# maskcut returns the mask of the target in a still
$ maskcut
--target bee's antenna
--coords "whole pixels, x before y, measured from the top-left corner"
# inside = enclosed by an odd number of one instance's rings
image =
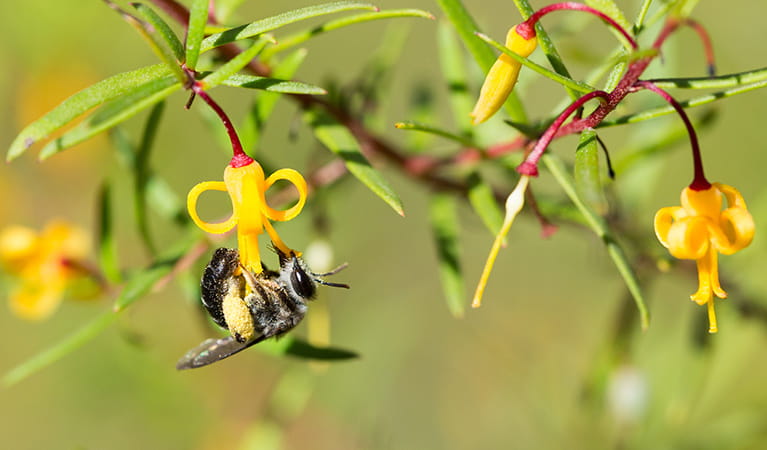
[[[319,277],[328,276],[333,275],[348,267],[348,262],[345,262],[328,272],[324,273],[318,273],[310,272],[312,276]]]
[[[318,283],[319,284],[328,286],[341,288],[350,289],[350,286],[348,284],[327,282],[318,278],[314,278],[314,281]]]

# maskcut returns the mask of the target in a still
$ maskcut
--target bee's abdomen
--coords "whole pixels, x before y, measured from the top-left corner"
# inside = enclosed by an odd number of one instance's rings
[[[209,264],[205,267],[201,282],[201,295],[203,304],[215,322],[222,327],[227,328],[222,307],[222,303],[224,298],[230,290],[236,288],[232,283],[232,276],[238,267],[239,263],[239,255],[237,250],[224,248],[219,248],[214,253]]]
[[[254,292],[246,297],[246,301],[252,314],[254,326],[257,333],[267,338],[279,335],[293,329],[303,318],[307,308],[305,303],[299,298],[292,298],[282,286],[273,279],[263,279],[256,286]]]

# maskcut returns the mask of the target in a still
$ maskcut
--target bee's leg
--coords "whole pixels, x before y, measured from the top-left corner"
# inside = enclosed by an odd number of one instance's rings
[[[248,291],[253,292],[257,289],[256,286],[257,284],[255,276],[240,263],[241,270],[243,278],[244,278],[247,285],[250,289]]]

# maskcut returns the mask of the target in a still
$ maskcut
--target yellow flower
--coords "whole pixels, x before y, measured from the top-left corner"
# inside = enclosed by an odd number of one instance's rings
[[[248,158],[246,165],[229,164],[224,171],[224,181],[211,181],[199,183],[190,190],[187,200],[187,206],[190,216],[197,226],[209,233],[218,234],[226,233],[237,225],[238,246],[241,262],[251,272],[259,274],[262,270],[257,237],[266,229],[275,247],[285,254],[298,253],[287,247],[270,224],[270,220],[275,221],[288,221],[298,215],[305,204],[307,193],[307,184],[300,173],[292,169],[279,169],[266,178],[260,164]],[[220,223],[208,223],[201,220],[196,211],[197,200],[201,193],[208,190],[223,191],[228,193],[231,199],[233,212],[230,218]],[[288,181],[296,187],[299,195],[298,202],[288,210],[275,210],[268,205],[265,198],[265,191],[279,180]]]
[[[506,53],[500,55],[489,71],[481,89],[479,98],[471,114],[473,126],[479,124],[488,119],[499,110],[511,92],[517,80],[521,64]],[[506,39],[505,46],[515,53],[523,57],[528,57],[535,49],[537,45],[537,39],[535,35],[527,39],[517,32],[517,25],[509,29]]]
[[[22,226],[9,226],[0,231],[0,260],[7,272],[19,280],[19,284],[11,291],[9,298],[12,311],[22,318],[33,320],[45,319],[55,311],[64,295],[65,290],[77,279],[87,274],[81,264],[90,252],[89,238],[84,231],[65,222],[53,221],[40,233]]]
[[[697,263],[699,287],[690,299],[701,305],[708,304],[710,328],[709,333],[718,332],[714,308],[714,295],[722,299],[726,298],[727,294],[720,286],[717,261],[718,253],[729,255],[741,250],[750,244],[753,238],[755,227],[752,217],[748,211],[744,199],[737,189],[724,184],[714,183],[705,189],[695,190],[688,187],[683,190],[681,196],[681,207],[662,207],[655,215],[654,226],[657,237],[673,256],[680,259],[694,259]],[[722,211],[723,195],[727,201],[727,207]]]

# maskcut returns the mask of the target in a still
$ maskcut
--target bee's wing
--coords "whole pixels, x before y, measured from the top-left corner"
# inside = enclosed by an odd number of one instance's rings
[[[238,342],[232,335],[221,339],[207,339],[198,346],[189,351],[178,361],[176,366],[177,370],[182,370],[202,367],[228,357],[237,353],[263,340],[263,336],[247,342],[243,343]]]

